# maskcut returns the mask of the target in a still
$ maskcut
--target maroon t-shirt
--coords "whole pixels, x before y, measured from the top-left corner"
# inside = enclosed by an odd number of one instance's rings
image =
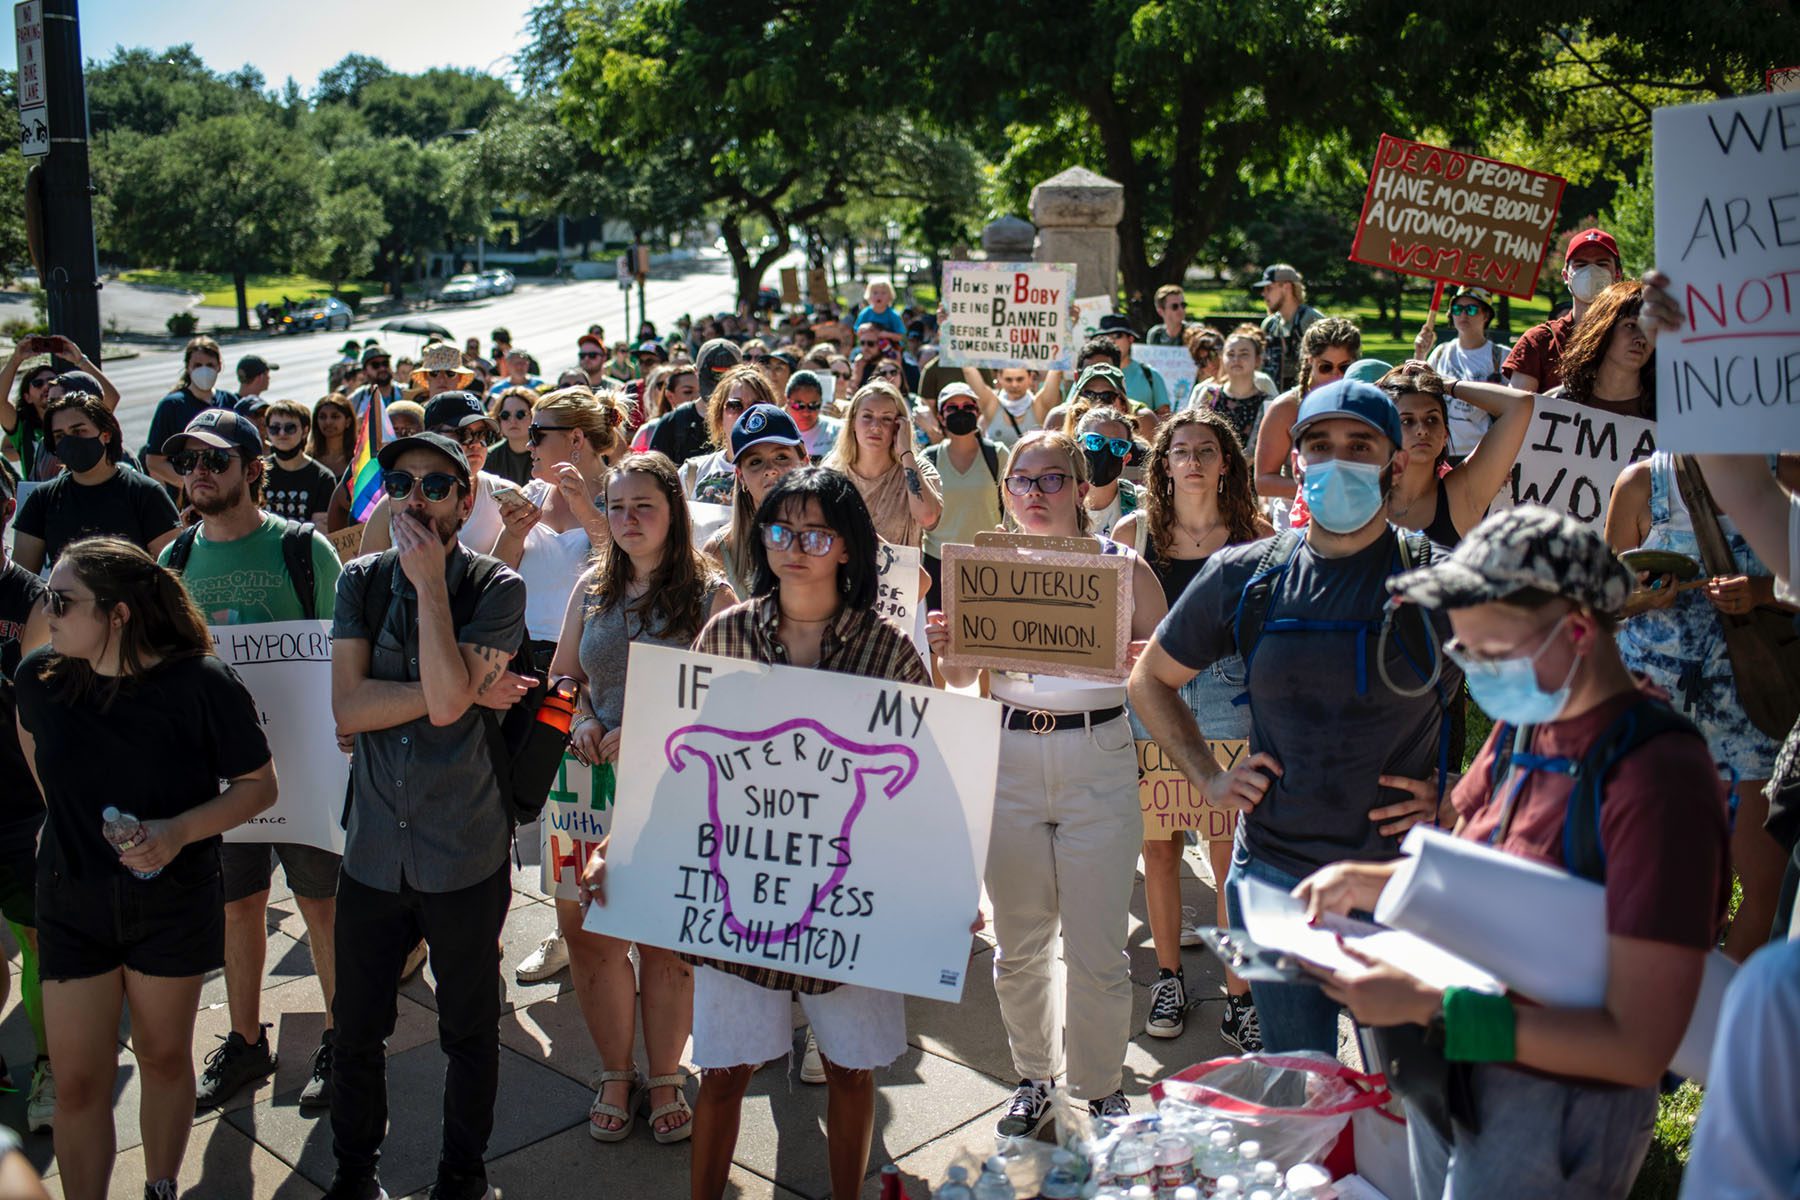
[[[1606,859],[1606,906],[1608,934],[1703,949],[1712,948],[1729,901],[1730,878],[1726,791],[1706,743],[1699,737],[1670,731],[1650,739],[1616,764],[1603,781],[1601,833]],[[1531,771],[1521,785],[1506,832],[1495,845],[1503,851],[1564,869],[1562,833],[1572,779],[1561,772]],[[1490,789],[1496,737],[1492,734],[1451,796],[1462,823],[1461,837],[1486,843],[1500,824],[1509,783]],[[1536,727],[1530,749],[1535,754],[1578,760],[1637,697],[1622,695],[1578,716]]]
[[[1540,393],[1548,391],[1562,384],[1561,359],[1575,323],[1571,312],[1530,328],[1519,340],[1508,355],[1501,370],[1508,375],[1519,372],[1531,375],[1537,380],[1536,391]]]

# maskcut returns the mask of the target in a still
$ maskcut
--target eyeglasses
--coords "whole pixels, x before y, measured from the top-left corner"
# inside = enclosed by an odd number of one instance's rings
[[[1453,303],[1449,309],[1452,316],[1473,316],[1479,314],[1482,310],[1479,304],[1472,302],[1468,303]]]
[[[531,414],[530,409],[507,410],[503,408],[499,414],[500,421],[517,420],[524,420],[529,418]]]
[[[599,351],[581,351],[577,354],[579,359],[601,358],[604,355]]]
[[[1123,458],[1129,455],[1133,446],[1132,440],[1127,438],[1109,438],[1094,432],[1080,435],[1080,443],[1085,450],[1096,453],[1108,449],[1114,456]]]
[[[823,557],[832,552],[837,536],[833,531],[820,529],[798,530],[782,524],[770,524],[763,527],[761,535],[764,546],[770,550],[787,551],[798,545],[801,552],[810,557]]]
[[[528,445],[535,447],[542,443],[546,436],[552,433],[567,431],[572,427],[548,426],[533,422],[529,427],[527,434]]]
[[[805,402],[789,401],[787,406],[790,410],[806,412],[816,412],[821,410],[822,406],[821,402]]]
[[[1061,491],[1070,478],[1069,474],[1062,472],[1047,472],[1035,477],[1023,475],[1007,475],[1005,482],[1007,491],[1013,495],[1023,497],[1035,489],[1046,495],[1056,494]]]
[[[431,431],[454,440],[463,446],[485,445],[488,435],[484,422],[461,427],[451,426],[444,426],[436,428]]]
[[[217,475],[225,471],[232,462],[234,455],[232,451],[214,448],[201,451],[189,450],[179,451],[169,457],[169,464],[176,474],[184,477],[190,474],[199,466],[204,466],[210,474]]]
[[[268,432],[270,436],[281,436],[296,435],[304,432],[304,427],[297,423],[284,422],[280,423],[271,422],[268,426]]]
[[[1079,399],[1102,404],[1110,404],[1115,401],[1119,393],[1112,390],[1100,390],[1088,389],[1080,392],[1077,397]]]
[[[97,596],[89,597],[78,597],[53,589],[47,589],[42,595],[42,603],[51,616],[59,619],[67,615],[73,606],[83,603],[93,603],[97,605],[105,602]]]
[[[416,485],[427,502],[439,502],[449,497],[460,481],[456,475],[446,472],[432,472],[425,474],[422,478],[405,471],[388,471],[382,475],[383,489],[389,497],[398,501],[408,499]]]

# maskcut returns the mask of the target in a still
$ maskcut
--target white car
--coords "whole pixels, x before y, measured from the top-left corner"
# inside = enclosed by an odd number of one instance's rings
[[[489,286],[490,294],[497,295],[511,294],[516,289],[516,279],[513,273],[508,270],[502,268],[482,272],[481,277]]]
[[[452,276],[439,292],[439,299],[444,301],[461,302],[484,298],[492,294],[492,290],[487,280],[481,276],[472,274]]]

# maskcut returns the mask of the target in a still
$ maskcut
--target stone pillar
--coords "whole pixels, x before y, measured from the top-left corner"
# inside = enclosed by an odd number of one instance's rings
[[[1030,197],[1030,212],[1039,230],[1033,259],[1042,262],[1071,262],[1077,266],[1076,297],[1115,296],[1118,290],[1118,223],[1123,214],[1123,185],[1081,167],[1072,167],[1035,186]]]
[[[1004,216],[990,223],[982,231],[981,239],[983,248],[989,261],[1031,261],[1037,230],[1031,223],[1013,216]]]

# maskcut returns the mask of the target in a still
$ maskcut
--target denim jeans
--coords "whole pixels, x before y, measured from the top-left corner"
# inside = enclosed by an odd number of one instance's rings
[[[1327,997],[1318,986],[1307,984],[1276,984],[1252,981],[1250,987],[1259,1020],[1265,1052],[1275,1053],[1309,1049],[1337,1057],[1339,1005]],[[1302,878],[1252,860],[1240,834],[1233,847],[1232,864],[1226,880],[1228,920],[1233,928],[1243,928],[1235,881],[1246,877],[1290,891]]]

